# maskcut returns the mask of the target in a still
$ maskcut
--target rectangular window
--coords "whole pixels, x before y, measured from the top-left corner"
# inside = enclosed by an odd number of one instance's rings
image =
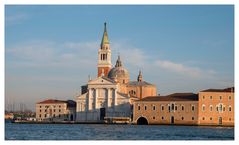
[[[231,100],[231,96],[227,97],[230,99],[228,100]]]
[[[39,110],[40,112],[42,111],[40,110]]]
[[[61,112],[61,109],[59,109],[59,112]]]
[[[41,114],[39,116],[41,119]]]
[[[203,96],[203,99],[205,99],[205,96]]]
[[[164,110],[164,106],[162,104],[161,108],[162,112]]]
[[[39,106],[40,108],[42,107],[40,106]]]
[[[147,106],[145,106],[144,109],[147,110]]]
[[[194,120],[194,117],[192,117],[192,120]]]
[[[177,111],[177,106],[175,106],[175,111]]]
[[[47,116],[47,114],[45,114],[45,119]]]
[[[212,99],[212,96],[210,96],[210,99]]]
[[[218,97],[221,99],[219,100],[222,100],[222,96]]]
[[[181,107],[182,111],[184,110],[184,106]]]
[[[140,110],[140,106],[138,106],[138,110]]]
[[[170,113],[170,106],[168,106],[168,110]]]

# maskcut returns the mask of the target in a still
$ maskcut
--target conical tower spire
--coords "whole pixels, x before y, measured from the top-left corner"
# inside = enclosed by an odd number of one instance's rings
[[[120,59],[120,55],[118,55],[118,59],[117,59],[115,67],[121,67],[122,65],[122,63]]]
[[[106,22],[104,24],[104,32],[101,43],[101,48],[103,48],[105,44],[109,44],[108,35],[107,33]]]
[[[143,79],[141,70],[139,71],[138,80],[137,78],[138,82],[142,82]]]

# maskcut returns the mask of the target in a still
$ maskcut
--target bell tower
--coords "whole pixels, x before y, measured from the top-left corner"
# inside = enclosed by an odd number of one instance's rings
[[[111,53],[108,37],[106,26],[106,23],[104,23],[104,31],[100,47],[98,51],[98,77],[101,76],[107,76],[109,71],[110,71],[112,65],[111,62]]]

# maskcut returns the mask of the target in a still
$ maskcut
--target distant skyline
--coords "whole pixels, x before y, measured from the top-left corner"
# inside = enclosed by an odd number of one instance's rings
[[[49,98],[58,99],[70,99],[75,100],[75,96],[80,93],[80,87],[87,83],[89,74],[93,80],[97,75],[97,55],[103,33],[103,25],[106,21],[112,54],[112,63],[114,67],[118,53],[120,55],[124,66],[130,73],[130,80],[136,80],[139,70],[142,70],[143,78],[145,81],[156,84],[158,92],[163,95],[178,92],[192,92],[197,93],[201,90],[211,88],[224,88],[234,86],[234,5],[136,5],[123,6],[99,5],[88,6],[86,5],[34,5],[21,6],[13,5],[6,5],[5,11],[5,104],[16,104],[25,103],[26,107],[33,110],[36,102]]]

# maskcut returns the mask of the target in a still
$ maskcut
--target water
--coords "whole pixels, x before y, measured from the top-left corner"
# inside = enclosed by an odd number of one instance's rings
[[[5,139],[8,140],[234,140],[234,128],[230,127],[211,127],[189,126],[178,126],[156,125],[116,125],[94,124],[21,124],[5,123]]]

